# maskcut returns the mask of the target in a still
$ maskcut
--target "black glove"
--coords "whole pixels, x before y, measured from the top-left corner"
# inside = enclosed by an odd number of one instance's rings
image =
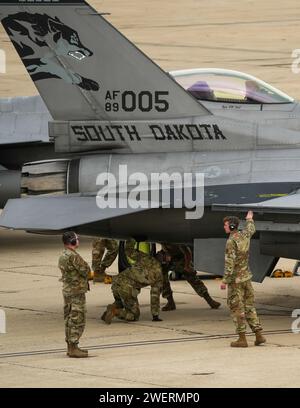
[[[161,318],[160,319],[158,315],[156,316],[153,315],[153,317],[152,321],[157,321],[158,322],[163,321]]]

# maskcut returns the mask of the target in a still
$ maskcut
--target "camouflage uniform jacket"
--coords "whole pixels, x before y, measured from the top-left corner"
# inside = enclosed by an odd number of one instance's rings
[[[126,255],[135,261],[134,265],[122,272],[117,276],[118,284],[122,282],[130,282],[135,288],[139,290],[142,288],[151,285],[151,304],[156,303],[159,298],[162,287],[163,278],[161,264],[152,256],[144,253],[134,248],[135,244],[135,240],[129,240],[126,242],[125,249]]]
[[[253,220],[247,220],[245,228],[241,231],[236,231],[231,233],[228,239],[226,244],[225,257],[225,269],[223,278],[223,282],[228,284],[233,283],[239,283],[244,282],[249,280],[253,277],[249,268],[249,258],[250,240],[252,236],[255,232],[255,225]]]
[[[63,294],[67,296],[75,295],[85,293],[89,290],[88,279],[88,274],[90,270],[89,266],[77,252],[66,247],[59,259],[58,266],[60,269],[63,277],[59,280],[63,282]]]
[[[170,267],[172,267],[171,264],[178,270],[185,273],[188,272],[194,271],[193,260],[193,254],[189,246],[176,244],[162,243],[162,250],[169,254],[171,258]]]

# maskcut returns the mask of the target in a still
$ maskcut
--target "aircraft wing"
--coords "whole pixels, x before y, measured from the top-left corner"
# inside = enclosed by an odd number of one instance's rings
[[[295,259],[299,259],[300,229],[300,193],[275,198],[257,203],[237,204],[216,204],[212,205],[212,210],[225,213],[229,212],[233,214],[243,214],[242,218],[251,209],[255,214],[255,224],[257,232],[256,239],[252,240],[249,260],[254,282],[262,282],[265,276],[269,276],[273,270],[279,258],[282,257]],[[200,270],[204,270],[211,273],[218,274],[223,274],[224,264],[225,238],[214,238],[210,239],[197,239],[194,241],[195,255],[195,266]],[[244,220],[239,225],[243,228]]]
[[[292,259],[299,259],[300,231],[300,193],[296,193],[264,201],[259,203],[239,204],[220,204],[212,206],[212,210],[216,211],[237,213],[241,213],[245,214],[249,209],[255,212],[255,222],[259,243],[259,256],[262,255],[277,258],[282,257]],[[260,279],[273,268],[261,268],[262,275],[257,277]]]
[[[75,194],[76,195],[39,197],[16,199],[10,199],[7,203],[0,217],[0,223],[2,227],[13,229],[17,229],[35,231],[58,231],[72,228],[77,226],[110,219],[144,210],[144,208],[133,209],[129,208],[109,208],[101,209],[96,205],[96,196],[83,196]]]
[[[196,198],[192,196],[196,186],[192,184],[183,188],[180,186],[161,186],[157,189],[155,188],[149,189],[148,184],[144,185],[140,185],[138,191],[136,187],[122,190],[122,184],[119,190],[112,188],[97,194],[92,192],[90,193],[76,193],[61,195],[42,195],[11,199],[7,203],[0,216],[0,226],[13,229],[48,231],[57,231],[69,228],[103,221],[151,209],[173,208],[177,209],[182,208],[195,210],[194,206],[196,205],[197,216],[201,217],[201,213],[203,206],[203,197],[200,193]],[[188,220],[196,214],[191,215],[188,210],[186,216]],[[184,204],[181,198],[184,193],[185,195]]]
[[[236,204],[216,204],[211,207],[215,211],[225,211],[244,212],[250,210],[261,214],[266,213],[280,214],[284,213],[289,214],[300,214],[300,193],[296,193],[264,201],[258,203]]]

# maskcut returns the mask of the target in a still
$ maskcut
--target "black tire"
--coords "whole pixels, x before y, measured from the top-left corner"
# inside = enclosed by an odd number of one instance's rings
[[[176,281],[177,279],[177,275],[175,271],[169,271],[168,274],[169,280],[172,281]]]

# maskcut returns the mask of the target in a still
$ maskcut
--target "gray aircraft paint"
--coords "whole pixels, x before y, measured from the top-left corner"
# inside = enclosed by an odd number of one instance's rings
[[[256,204],[278,196],[294,193],[295,212],[282,214],[286,201],[272,201],[269,207],[258,207],[256,218],[266,226],[257,233],[256,256],[260,250],[270,257],[261,262],[263,271],[255,277],[260,281],[277,256],[299,257],[296,249],[300,241],[299,230],[290,231],[289,226],[299,222],[298,202],[300,183],[299,155],[300,151],[300,111],[298,102],[274,105],[243,105],[197,101],[100,16],[86,3],[77,1],[76,6],[60,0],[59,5],[15,4],[11,2],[1,6],[1,20],[24,11],[34,19],[43,13],[54,28],[36,41],[31,41],[33,27],[29,24],[26,31],[15,29],[10,35],[51,114],[50,136],[55,142],[56,151],[71,157],[62,162],[32,164],[23,166],[21,185],[27,188],[29,197],[25,200],[9,200],[0,219],[3,226],[44,232],[72,228],[82,233],[123,238],[133,236],[155,241],[186,242],[198,245],[205,238],[225,238],[221,219],[228,209],[228,204],[236,204],[239,213],[247,210],[239,204]],[[96,180],[98,173],[110,171],[116,175],[120,164],[128,164],[129,174],[139,171],[149,174],[154,171],[204,173],[206,209],[202,220],[185,220],[185,208],[164,208],[136,211],[129,209],[100,210],[95,206]],[[22,113],[14,109],[12,117],[1,114],[5,142],[11,137],[12,142],[35,140],[40,119],[49,113],[36,112],[23,118]],[[30,198],[30,189],[34,190],[38,178],[38,193],[49,194],[47,182],[51,181],[51,194],[80,193],[58,197]],[[24,40],[38,62],[30,64],[17,48]],[[22,128],[16,126],[12,132],[11,124],[15,120],[32,121],[29,135],[22,136]],[[220,265],[210,256],[205,265],[210,272],[220,272]],[[74,48],[70,39],[75,32],[82,46]],[[217,203],[225,205],[219,212],[211,212],[211,206]],[[60,41],[69,29],[73,33],[67,42]],[[275,222],[280,231],[271,232]],[[212,253],[218,248],[211,241]],[[201,258],[196,266],[201,268]],[[46,45],[40,46],[44,38]]]
[[[143,154],[135,156],[133,161],[131,155],[101,155],[85,156],[80,159],[79,184],[79,192],[93,192],[97,191],[96,180],[98,174],[102,172],[109,172],[117,176],[118,175],[119,165],[127,165],[129,175],[135,172],[142,172],[149,176],[154,172],[166,172],[170,174],[173,172],[186,173],[204,173],[205,177],[205,186],[217,186],[237,184],[258,183],[264,184],[275,183],[294,183],[300,187],[300,177],[299,158],[293,151],[293,155],[288,156],[290,150],[281,151],[282,158],[286,157],[279,168],[278,163],[278,158],[270,156],[262,160],[256,157],[255,151],[246,150],[241,152],[229,152],[225,159],[222,152],[189,153]],[[274,194],[282,192],[277,190],[277,184],[273,192]],[[283,168],[288,169],[283,172]],[[265,192],[262,189],[261,194]]]
[[[135,153],[183,152],[198,151],[231,151],[255,149],[263,149],[267,147],[271,149],[294,148],[300,146],[299,130],[292,130],[273,125],[267,125],[263,123],[242,121],[224,117],[212,115],[187,119],[180,118],[169,121],[136,121],[96,122],[92,121],[54,122],[50,124],[50,134],[55,140],[57,152],[75,152],[108,149],[114,149],[116,153],[124,153],[128,152]]]
[[[59,78],[69,84],[75,84],[87,90],[99,90],[99,86],[95,81],[83,77],[65,66],[59,59],[63,57],[75,58],[79,61],[94,54],[82,44],[76,31],[66,25],[56,17],[52,17],[44,13],[29,13],[22,9],[14,14],[9,14],[2,19],[2,23],[19,53],[29,73],[34,81],[38,81],[48,78]]]
[[[49,142],[48,127],[48,123],[52,118],[40,96],[32,96],[34,97],[0,98],[0,144],[7,144],[42,141]]]

